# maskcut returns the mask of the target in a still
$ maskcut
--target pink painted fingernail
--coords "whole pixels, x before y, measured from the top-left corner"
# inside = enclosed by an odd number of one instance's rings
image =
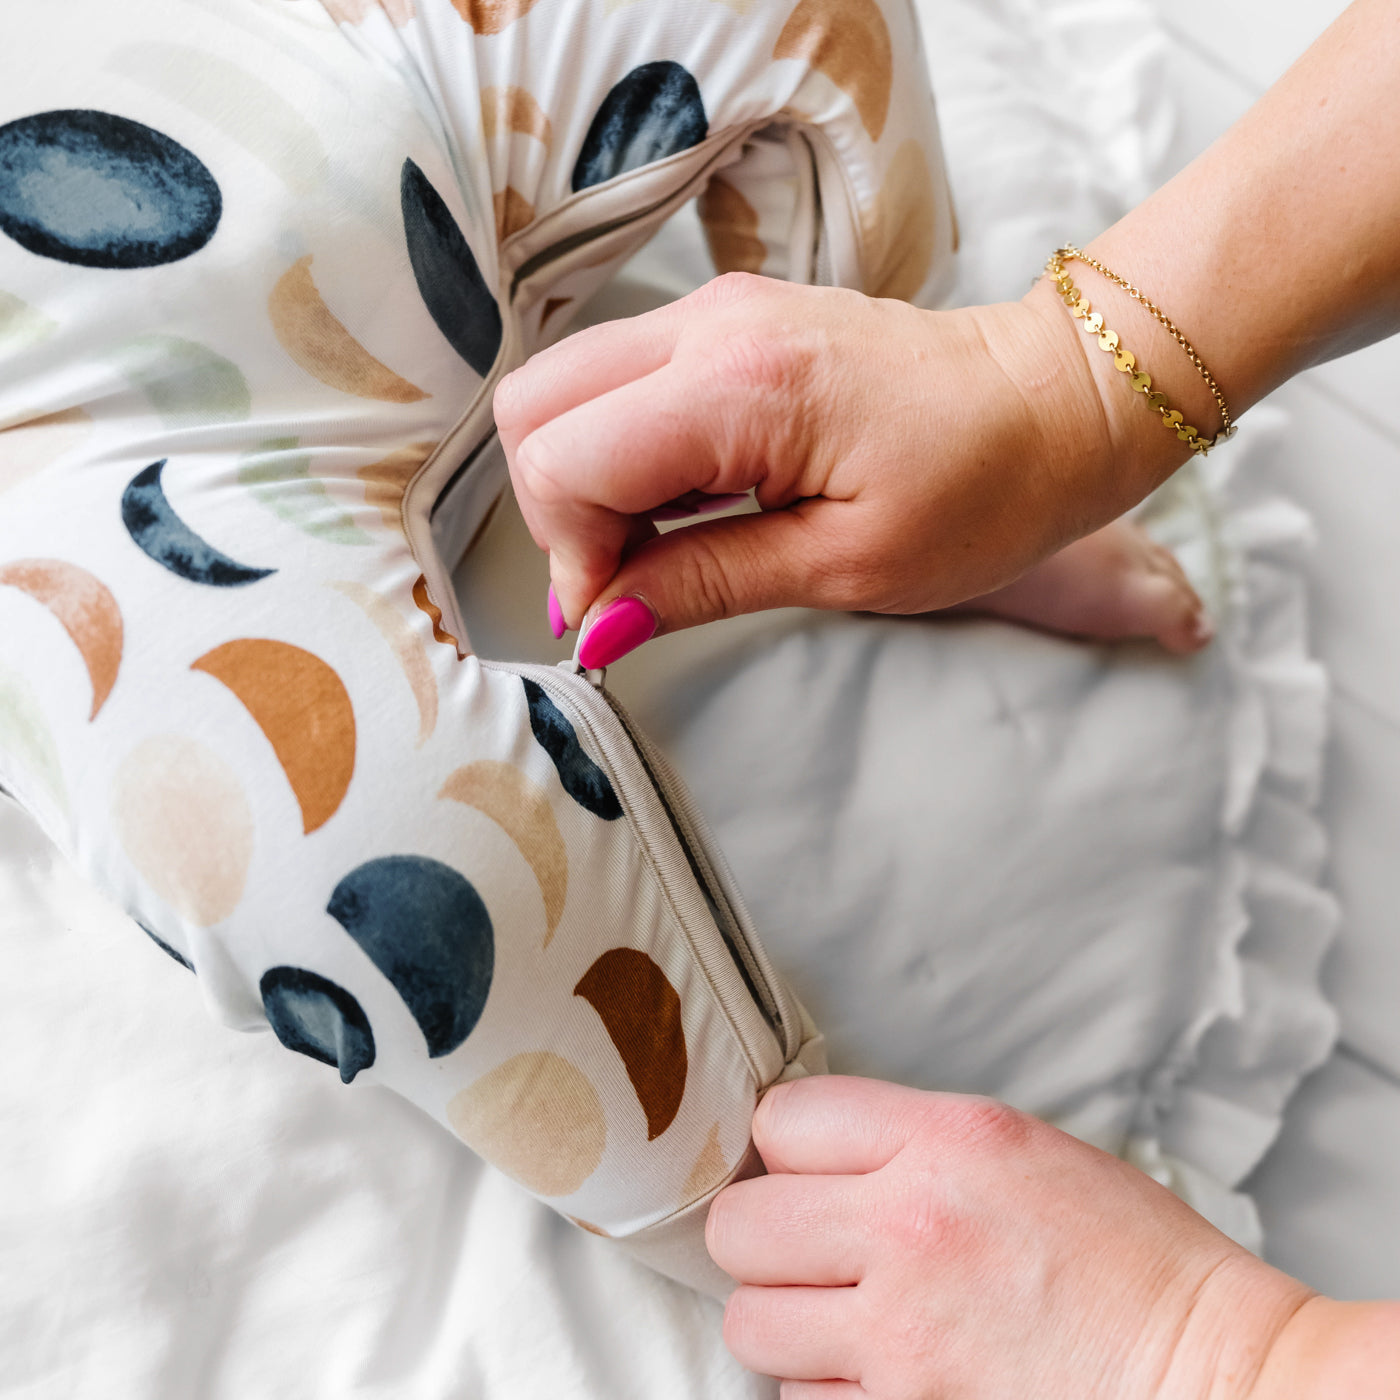
[[[548,591],[547,607],[550,626],[555,639],[562,639],[567,629],[567,624],[552,583]]]
[[[587,670],[601,669],[612,664],[650,639],[658,629],[658,620],[649,606],[638,597],[626,596],[612,601],[601,610],[585,633],[578,651],[578,662]]]
[[[747,502],[750,498],[747,493],[728,493],[712,495],[697,491],[690,491],[648,512],[648,518],[655,522],[666,522],[692,518],[696,516],[712,514]]]
[[[747,502],[750,498],[747,493],[724,493],[726,494],[707,495],[697,504],[695,513],[702,515],[715,513],[738,505]]]
[[[1207,613],[1201,612],[1194,621],[1193,634],[1194,640],[1203,645],[1209,642],[1215,635],[1215,625]]]

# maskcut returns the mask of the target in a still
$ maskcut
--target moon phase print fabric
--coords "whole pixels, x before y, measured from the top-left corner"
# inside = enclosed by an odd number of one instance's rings
[[[670,1239],[661,1267],[714,1289],[699,1232],[706,1200],[741,1167],[755,1098],[774,1080],[818,1066],[817,1039],[798,1006],[722,913],[668,815],[624,727],[582,678],[539,668],[523,673],[472,656],[448,573],[493,496],[471,475],[498,378],[566,328],[572,312],[681,200],[697,196],[717,269],[836,281],[882,295],[935,298],[950,273],[951,213],[913,19],[903,0],[647,0],[300,0],[296,3],[72,0],[17,10],[0,55],[0,779],[151,938],[152,975],[196,976],[207,1001],[230,1026],[268,1029],[314,1073],[394,1087],[509,1174],[590,1230],[635,1242]],[[476,494],[456,540],[434,537],[432,515],[466,482]]]

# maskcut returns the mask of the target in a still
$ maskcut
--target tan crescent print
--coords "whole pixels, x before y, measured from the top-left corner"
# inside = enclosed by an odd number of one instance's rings
[[[479,760],[453,771],[438,794],[439,798],[453,800],[482,812],[505,831],[528,863],[539,886],[545,909],[547,931],[542,945],[548,948],[563,913],[568,883],[568,861],[566,848],[546,791],[511,764],[496,760]]]
[[[429,396],[373,356],[329,309],[310,274],[312,258],[308,254],[297,261],[278,281],[268,299],[268,313],[278,340],[295,363],[319,381],[353,396],[386,402],[413,403]]]
[[[774,59],[802,59],[826,76],[852,98],[870,138],[878,142],[887,117],[893,78],[892,43],[884,17],[875,0],[801,0],[781,31],[774,50]]]
[[[919,143],[911,139],[902,143],[893,156],[875,205],[863,219],[867,248],[868,293],[873,296],[909,300],[921,289],[933,262],[938,214],[936,192],[927,161]]]

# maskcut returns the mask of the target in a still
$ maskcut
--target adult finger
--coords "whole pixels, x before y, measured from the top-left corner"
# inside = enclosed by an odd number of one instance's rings
[[[724,1313],[724,1340],[730,1351],[746,1368],[763,1374],[798,1380],[860,1380],[855,1371],[858,1338],[854,1288],[766,1288],[742,1286],[730,1296]]]
[[[649,541],[628,555],[590,609],[584,635],[605,621],[603,614],[617,598],[627,596],[643,600],[653,619],[648,637],[658,630],[671,631],[748,612],[781,607],[856,607],[845,588],[842,571],[827,566],[831,555],[844,549],[829,502],[815,501],[765,513],[737,515],[717,522],[693,525]],[[595,662],[606,666],[630,649],[626,647]]]
[[[536,540],[551,552],[551,579],[569,621],[578,620],[619,568],[623,518],[645,514],[689,492],[738,493],[764,481],[764,505],[782,506],[791,498],[783,483],[769,474],[772,459],[788,464],[806,459],[790,425],[770,433],[761,408],[746,414],[735,393],[721,384],[691,383],[672,365],[569,410],[529,435],[517,448],[512,474],[523,515]],[[663,616],[666,626],[689,625],[688,621]]]
[[[803,1381],[785,1380],[780,1385],[779,1400],[868,1400],[868,1394],[859,1383],[845,1381]]]
[[[680,333],[681,319],[670,306],[638,316],[585,328],[532,356],[527,363],[504,377],[495,389],[494,414],[503,447],[511,460],[521,440],[538,427],[583,402],[650,374],[668,363]]]
[[[864,1275],[865,1247],[869,1237],[869,1212],[865,1195],[849,1177],[779,1175],[752,1178],[732,1185],[720,1193],[710,1207],[706,1231],[706,1245],[715,1262],[740,1283],[758,1285],[844,1286],[859,1283]]]
[[[887,1164],[925,1123],[936,1097],[925,1092],[870,1079],[831,1075],[815,1076],[774,1086],[759,1103],[752,1124],[753,1140],[770,1172],[830,1175],[856,1175],[874,1172]]]

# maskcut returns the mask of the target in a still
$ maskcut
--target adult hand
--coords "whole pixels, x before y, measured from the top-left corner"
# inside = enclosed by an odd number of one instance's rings
[[[1279,1367],[1274,1344],[1313,1304],[1334,1307],[1232,1243],[1162,1187],[1135,1169],[1037,1120],[985,1099],[917,1091],[855,1078],[818,1077],[776,1087],[759,1104],[753,1134],[770,1174],[728,1187],[711,1206],[707,1238],[714,1260],[743,1285],[731,1297],[725,1317],[725,1340],[739,1360],[754,1370],[784,1378],[783,1400],[1098,1400],[1233,1400],[1267,1393],[1255,1385]]]
[[[538,355],[500,384],[495,413],[523,515],[537,543],[550,552],[552,583],[569,626],[621,594],[641,597],[667,631],[733,614],[788,604],[913,614],[985,594],[1136,502],[1181,460],[1185,450],[1173,444],[1154,462],[1124,463],[1073,322],[1047,282],[1023,302],[936,314],[838,289],[806,288],[734,273],[648,315],[585,330]],[[763,511],[658,535],[648,516],[689,492],[722,495],[751,490]]]

